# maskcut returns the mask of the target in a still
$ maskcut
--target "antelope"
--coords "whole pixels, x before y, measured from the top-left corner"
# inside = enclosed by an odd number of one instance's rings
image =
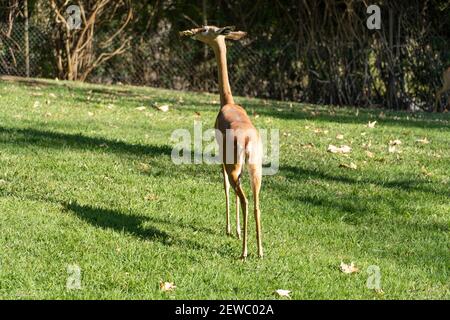
[[[444,71],[442,75],[443,83],[443,87],[437,91],[436,96],[435,106],[435,110],[433,111],[437,111],[440,109],[441,99],[442,95],[446,92],[450,90],[450,67]]]
[[[245,260],[248,254],[247,246],[248,226],[248,202],[241,184],[241,177],[245,163],[247,163],[254,203],[254,214],[256,222],[256,232],[258,256],[263,257],[261,222],[261,214],[259,204],[259,196],[262,180],[262,163],[263,151],[261,138],[257,130],[253,125],[244,108],[234,102],[228,76],[226,45],[225,40],[239,40],[247,34],[241,31],[234,31],[234,27],[205,26],[180,32],[180,36],[187,36],[204,43],[213,49],[218,67],[218,79],[221,107],[215,122],[216,138],[219,145],[226,202],[226,234],[231,236],[229,196],[230,184],[235,192],[236,198],[236,235],[239,240],[241,234],[239,212],[239,202],[243,213],[243,245],[241,259]]]

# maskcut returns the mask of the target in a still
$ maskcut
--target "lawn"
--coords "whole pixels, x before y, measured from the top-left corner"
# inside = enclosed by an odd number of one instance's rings
[[[449,299],[450,143],[450,115],[400,113],[350,108],[337,108],[236,97],[237,102],[245,106],[257,128],[280,129],[280,166],[277,175],[264,177],[261,195],[264,259],[257,259],[254,219],[251,213],[249,223],[249,259],[240,261],[241,241],[225,235],[225,206],[221,172],[217,165],[174,165],[171,160],[172,143],[169,138],[175,129],[185,128],[193,132],[193,120],[202,121],[204,130],[212,127],[219,107],[217,95],[124,86],[105,86],[55,81],[2,81],[0,86],[0,298],[39,299],[90,299],[279,299],[273,294],[276,289],[291,290],[292,299]],[[81,289],[66,289],[68,278],[73,276],[70,265],[79,266],[81,273]],[[380,269],[381,291],[366,287],[372,265]],[[330,145],[349,145],[353,150],[348,154],[334,154],[326,151]],[[345,274],[339,268],[341,261],[355,264],[360,272]],[[167,293],[159,289],[160,281],[174,282],[176,289]],[[151,106],[155,104],[171,106],[169,112],[161,112]],[[389,151],[389,142],[402,141]],[[244,176],[245,189],[249,195],[248,177]],[[377,121],[374,128],[367,127],[369,121]]]

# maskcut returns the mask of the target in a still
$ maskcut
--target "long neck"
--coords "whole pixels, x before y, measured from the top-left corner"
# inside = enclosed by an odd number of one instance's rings
[[[234,100],[231,91],[228,75],[227,61],[226,54],[227,54],[226,49],[225,40],[221,39],[218,43],[218,45],[213,47],[217,62],[218,66],[218,70],[219,90],[220,94],[221,106],[228,104],[234,104]]]

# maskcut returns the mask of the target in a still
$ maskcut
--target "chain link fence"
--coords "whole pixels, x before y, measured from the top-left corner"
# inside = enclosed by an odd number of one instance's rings
[[[131,41],[129,47],[123,54],[116,56],[97,67],[88,77],[88,81],[94,83],[113,84],[117,83],[182,90],[217,92],[217,66],[212,50],[204,47],[202,43],[189,39],[182,39],[171,33],[159,35],[153,35],[146,39],[137,37]],[[270,53],[263,50],[256,50],[254,44],[247,41],[238,42],[230,41],[228,47],[228,60],[230,80],[233,91],[236,95],[267,97],[273,97],[273,91],[278,90],[277,97],[282,98],[286,97],[279,75],[275,77],[279,63],[275,61]],[[17,24],[10,31],[7,25],[0,24],[0,75],[27,76],[26,39],[23,25]],[[29,77],[56,78],[57,74],[50,30],[45,30],[30,25],[29,32]],[[266,68],[259,67],[268,64],[274,65],[268,74]],[[288,45],[285,52],[289,52]],[[289,79],[289,74],[284,76]]]
[[[25,30],[24,24],[18,24],[11,29],[8,24],[0,24],[0,74],[4,75],[21,76],[23,77],[27,76],[27,64],[26,47],[29,46],[29,76],[34,77],[47,77],[51,75],[53,69],[51,51],[47,45],[50,43],[50,34],[30,25],[29,32],[28,45],[27,43],[24,30]]]
[[[355,42],[343,43],[318,43],[316,47],[304,48],[297,42],[278,43],[265,40],[255,40],[250,38],[243,41],[229,41],[228,50],[229,75],[233,93],[237,95],[328,104],[368,106],[386,106],[388,91],[387,85],[391,73],[397,78],[396,96],[403,109],[418,108],[426,109],[433,104],[435,90],[441,86],[441,76],[445,63],[433,48],[417,43],[404,43],[395,48],[399,53],[395,70],[388,70],[386,62],[393,56],[382,46],[364,46]],[[95,68],[86,80],[93,83],[112,84],[118,83],[181,90],[217,92],[217,67],[213,52],[198,41],[178,37],[174,32],[166,31],[146,36],[138,35],[132,37],[127,50]],[[23,25],[16,23],[12,29],[0,24],[0,75],[27,76],[27,60],[29,60],[29,77],[58,78],[53,40],[51,30],[31,25],[29,29],[29,58],[26,57],[26,39]]]

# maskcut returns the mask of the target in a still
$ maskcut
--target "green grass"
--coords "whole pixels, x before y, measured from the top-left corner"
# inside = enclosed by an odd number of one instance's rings
[[[0,81],[0,298],[49,299],[53,298],[182,299],[274,299],[274,289],[289,289],[293,299],[449,299],[450,137],[450,115],[396,113],[378,110],[334,109],[318,106],[241,98],[236,100],[245,106],[258,128],[280,128],[281,149],[279,174],[264,177],[261,198],[265,259],[257,259],[254,220],[250,213],[249,259],[240,262],[241,242],[225,235],[225,207],[220,168],[216,165],[174,165],[171,161],[171,133],[178,128],[193,130],[194,119],[203,121],[204,129],[212,127],[218,110],[218,95],[118,86],[103,86],[51,81],[22,82]],[[82,290],[66,290],[67,266],[74,264],[81,268]],[[373,264],[380,268],[383,294],[367,288],[367,268]],[[328,144],[352,146],[349,156],[327,153]],[[339,271],[340,261],[354,262],[360,271],[350,276]],[[159,281],[173,281],[177,287],[173,292],[160,292]],[[388,142],[401,139],[400,153],[388,153]],[[154,102],[170,104],[171,110],[165,113],[150,107]],[[339,167],[353,162],[358,166],[356,170]],[[378,122],[373,130],[366,127],[369,120]],[[373,158],[368,157],[364,145],[369,143]],[[426,136],[430,144],[420,144],[415,141]],[[248,179],[245,175],[245,189],[249,195]],[[336,134],[344,134],[344,140],[336,140]],[[141,106],[149,106],[146,111],[135,110]]]

